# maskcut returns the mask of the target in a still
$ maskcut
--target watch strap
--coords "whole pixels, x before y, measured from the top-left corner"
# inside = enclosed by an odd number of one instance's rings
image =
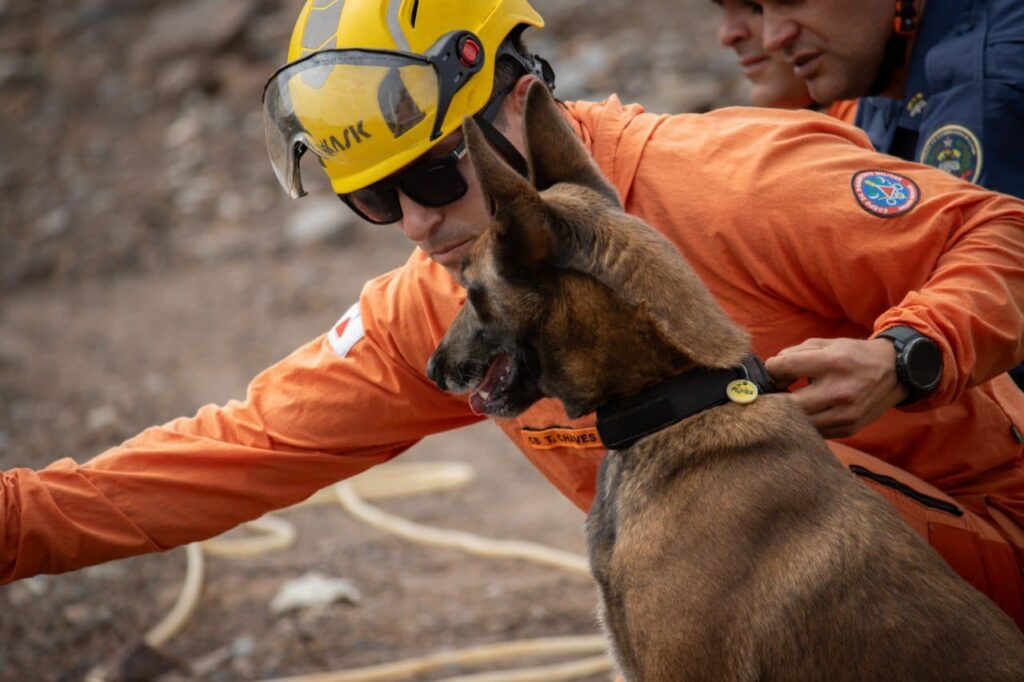
[[[922,340],[934,346],[934,341],[909,326],[899,325],[885,330],[874,337],[889,339],[893,343],[896,353],[896,374],[900,384],[907,390],[907,397],[896,406],[901,407],[913,404],[929,396],[938,387],[938,381],[929,389],[922,388],[913,380],[908,366],[909,352],[912,342]],[[938,373],[941,378],[941,365]]]
[[[875,338],[885,338],[893,341],[899,354],[907,344],[914,339],[923,337],[925,336],[910,326],[897,326],[891,327],[878,334]]]

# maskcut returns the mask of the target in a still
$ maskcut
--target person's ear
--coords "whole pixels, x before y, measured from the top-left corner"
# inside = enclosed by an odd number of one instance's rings
[[[525,154],[526,145],[524,123],[524,118],[527,94],[531,83],[537,81],[536,77],[529,75],[522,75],[504,98],[498,114],[494,119],[493,123],[516,149]]]
[[[534,75],[527,74],[520,77],[513,86],[506,97],[502,107],[502,114],[506,120],[522,120],[525,111],[528,93],[533,82],[540,82]]]

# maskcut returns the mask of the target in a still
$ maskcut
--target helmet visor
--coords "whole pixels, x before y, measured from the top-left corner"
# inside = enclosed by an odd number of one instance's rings
[[[357,185],[365,171],[372,175],[372,168],[384,159],[415,158],[430,148],[439,103],[439,83],[436,69],[425,59],[409,54],[364,50],[335,50],[320,52],[283,68],[268,81],[263,98],[264,131],[271,162],[279,182],[293,198],[304,195],[299,170],[299,158],[306,149],[316,154],[324,166],[334,168]]]

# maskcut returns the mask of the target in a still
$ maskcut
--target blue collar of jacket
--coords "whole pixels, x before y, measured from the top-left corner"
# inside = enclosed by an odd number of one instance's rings
[[[857,125],[864,127],[870,113],[883,116],[885,129],[892,130],[897,126],[914,130],[919,129],[923,111],[936,83],[931,73],[929,54],[935,46],[952,36],[965,33],[973,28],[975,0],[928,0],[923,10],[916,33],[913,38],[902,99],[898,100],[882,96],[863,97],[858,114]],[[880,151],[887,151],[888,142],[872,139]],[[956,54],[948,56],[957,59]]]

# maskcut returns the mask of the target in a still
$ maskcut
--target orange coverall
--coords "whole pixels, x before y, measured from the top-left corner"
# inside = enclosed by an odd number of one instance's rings
[[[854,126],[858,105],[858,100],[854,99],[852,100],[838,100],[822,112],[837,119]]]
[[[1024,431],[1024,398],[1004,372],[1022,359],[1024,280],[1024,203],[979,188],[934,169],[875,153],[861,131],[814,112],[732,108],[701,115],[654,116],[612,98],[603,103],[568,104],[568,118],[632,213],[645,219],[675,243],[732,318],[751,332],[755,351],[764,358],[810,337],[867,337],[895,324],[910,324],[938,342],[946,366],[939,390],[915,411],[893,410],[854,436],[831,445],[842,460],[917,486],[914,490],[867,479],[967,578],[1023,623],[1020,573],[1011,547],[1024,548],[1024,472],[1019,432]],[[339,354],[329,334],[315,339],[252,380],[245,401],[201,408],[196,415],[152,428],[80,466],[67,457],[40,471],[14,469],[3,474],[0,489],[0,583],[39,573],[53,573],[209,538],[270,510],[293,504],[326,485],[393,458],[424,436],[477,421],[464,398],[441,393],[425,376],[426,361],[464,301],[463,291],[443,269],[417,250],[403,267],[367,282],[358,303],[363,333]],[[592,503],[597,468],[604,454],[590,416],[574,422],[550,399],[499,425],[537,468],[583,511]],[[920,202],[902,216],[883,218],[865,211],[851,190],[851,177],[867,168],[902,174],[920,187]],[[952,511],[927,502],[954,504]]]

